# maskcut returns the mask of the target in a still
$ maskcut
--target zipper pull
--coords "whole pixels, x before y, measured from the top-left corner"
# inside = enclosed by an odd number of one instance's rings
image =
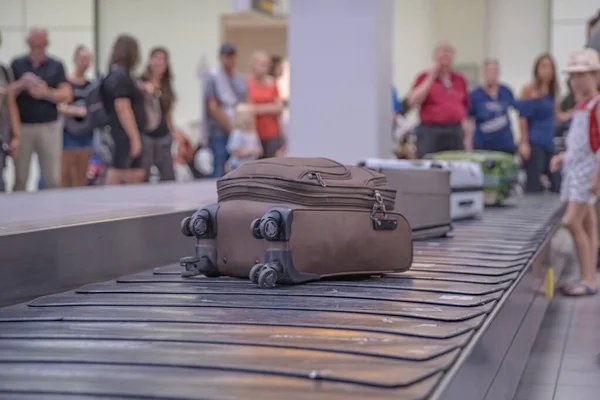
[[[321,174],[317,172],[318,173],[309,173],[308,175],[309,179],[317,179],[318,183],[323,187],[326,187],[326,185],[322,178]]]
[[[385,210],[385,206],[382,195],[381,195],[379,191],[375,190],[374,195],[376,203],[377,208],[380,210]]]
[[[375,202],[373,205],[371,213],[371,219],[379,225],[381,224],[381,220],[376,215],[381,214],[385,220],[387,217],[387,212],[383,198],[382,194],[378,190],[374,190],[374,196]]]

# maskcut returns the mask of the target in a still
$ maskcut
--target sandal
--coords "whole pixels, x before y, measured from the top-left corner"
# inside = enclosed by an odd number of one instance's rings
[[[592,296],[597,294],[598,289],[590,286],[586,283],[582,281],[576,281],[574,282],[566,283],[560,287],[560,292],[565,296],[575,297],[588,296]]]

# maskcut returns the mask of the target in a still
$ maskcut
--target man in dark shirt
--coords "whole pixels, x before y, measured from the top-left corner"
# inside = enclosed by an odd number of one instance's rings
[[[71,87],[67,81],[62,62],[46,55],[46,50],[48,43],[47,30],[39,28],[32,28],[27,37],[27,44],[30,50],[28,55],[14,59],[10,65],[15,79],[9,89],[9,97],[16,99],[17,107],[12,118],[20,120],[20,144],[15,161],[15,191],[24,191],[28,179],[31,156],[34,151],[38,154],[42,178],[45,183],[45,188],[60,188],[61,170],[62,138],[62,127],[58,120],[57,103],[70,103],[72,99]]]

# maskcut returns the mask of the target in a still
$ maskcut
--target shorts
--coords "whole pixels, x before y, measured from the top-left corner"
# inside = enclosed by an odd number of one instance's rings
[[[562,184],[560,190],[560,197],[562,202],[572,202],[584,204],[594,205],[597,200],[596,196],[590,193],[589,188],[592,181],[592,177],[585,177],[575,173],[563,173]]]
[[[278,136],[270,139],[262,140],[261,139],[261,143],[263,148],[263,154],[262,158],[270,158],[275,157],[277,151],[281,149],[285,144],[284,138],[282,136]]]
[[[145,134],[141,135],[142,147],[142,166],[146,171],[148,177],[152,166],[156,166],[159,172],[161,181],[171,181],[175,180],[175,175],[172,155],[171,151],[172,145],[172,137],[169,135],[162,137],[150,137]]]
[[[110,133],[114,143],[112,157],[112,161],[109,167],[110,168],[122,170],[127,169],[138,169],[142,168],[142,157],[141,155],[133,159],[130,154],[131,147],[129,138],[125,132],[113,129]]]

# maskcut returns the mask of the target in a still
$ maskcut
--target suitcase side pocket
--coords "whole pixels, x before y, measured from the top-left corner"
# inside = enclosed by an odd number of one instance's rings
[[[256,268],[253,281],[263,288],[269,288],[279,284],[296,284],[336,275],[364,275],[408,270],[412,262],[412,232],[407,220],[402,215],[395,213],[384,214],[358,210],[340,210],[305,208],[290,208],[286,206],[272,206],[262,219],[265,233],[270,231],[265,239],[272,244],[265,252],[264,265],[260,270]]]

